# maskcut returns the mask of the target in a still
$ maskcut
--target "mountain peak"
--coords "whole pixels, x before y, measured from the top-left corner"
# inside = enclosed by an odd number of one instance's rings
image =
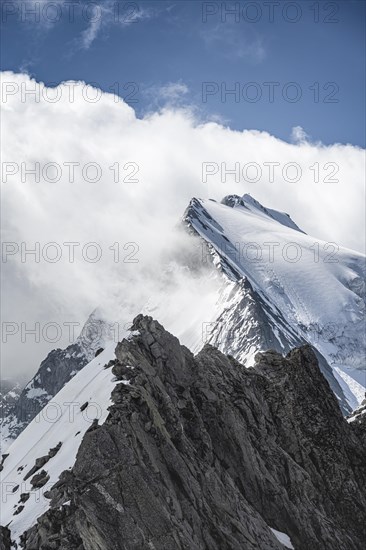
[[[283,225],[300,232],[304,233],[291,218],[288,213],[281,212],[271,208],[263,206],[262,204],[249,194],[245,194],[242,196],[232,194],[226,196],[221,200],[221,204],[234,208],[240,207],[260,215],[265,216],[272,220],[274,220]]]
[[[221,322],[213,339],[214,344],[243,362],[251,361],[257,351],[268,349],[268,343],[280,352],[288,351],[287,346],[309,343],[322,355],[328,371],[333,372],[333,386],[340,401],[347,399],[351,408],[355,408],[363,398],[365,382],[363,351],[364,347],[364,313],[365,303],[360,289],[364,278],[364,257],[358,253],[338,247],[335,243],[327,243],[304,233],[291,219],[288,214],[264,206],[247,193],[242,196],[228,195],[219,203],[211,200],[193,199],[185,214],[185,222],[206,244],[212,255],[214,265],[220,267],[223,274],[240,286],[234,305],[228,306],[219,318]],[[252,350],[247,349],[243,357],[242,339],[237,336],[239,325],[246,334],[251,330],[253,334]],[[250,283],[251,290],[245,290],[242,286],[243,278]],[[253,330],[258,323],[262,330]],[[340,384],[342,388],[341,395],[338,390]],[[235,322],[236,331],[231,330]]]
[[[232,194],[231,195],[227,195],[220,201],[222,202],[220,203],[233,208],[239,205],[240,206],[245,206],[244,203],[243,198],[238,195]]]

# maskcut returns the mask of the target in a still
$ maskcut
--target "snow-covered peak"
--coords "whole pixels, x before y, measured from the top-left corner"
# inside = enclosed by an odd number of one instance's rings
[[[304,233],[295,223],[287,213],[281,212],[264,206],[249,194],[245,194],[241,197],[237,195],[228,195],[222,199],[221,204],[235,208],[241,208],[259,215],[275,220],[285,226]]]
[[[264,207],[249,195],[241,197],[228,196],[220,203],[211,200],[193,199],[185,214],[185,221],[207,244],[215,253],[224,272],[239,283],[242,278],[247,280],[260,298],[285,319],[287,325],[297,332],[300,337],[311,344],[326,358],[342,386],[352,409],[363,399],[365,384],[365,298],[363,289],[365,284],[365,257],[361,254],[341,247],[336,243],[328,243],[303,233],[286,214]]]
[[[96,308],[88,318],[75,342],[80,348],[80,353],[84,354],[88,361],[92,360],[97,350],[105,347],[108,343],[116,340],[115,327],[112,323],[105,319],[100,309]]]

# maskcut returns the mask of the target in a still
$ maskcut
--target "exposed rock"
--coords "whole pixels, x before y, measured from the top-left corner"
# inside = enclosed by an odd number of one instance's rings
[[[30,478],[33,474],[45,465],[49,460],[55,456],[60,449],[62,445],[62,442],[59,442],[56,447],[50,449],[48,455],[43,456],[36,459],[35,464],[24,477],[24,481],[25,481]]]
[[[24,481],[25,481],[31,477],[37,471],[46,464],[49,460],[49,456],[47,454],[46,456],[40,457],[36,459],[35,464],[24,477]]]
[[[10,454],[2,454],[2,457],[0,465],[0,472],[2,471],[4,466],[3,466],[6,459],[9,455]]]
[[[42,517],[42,523],[37,524],[37,528],[25,534],[21,538],[21,546],[25,547],[32,550],[39,550],[43,549],[52,550],[85,550],[81,539],[74,531],[72,521],[71,524],[72,528],[69,527],[70,519],[73,517],[74,511],[71,507],[65,506],[58,509],[52,509],[47,514]]]
[[[93,419],[91,426],[90,426],[86,432],[86,433],[91,432],[97,429],[98,427],[98,419]]]
[[[42,470],[39,474],[37,474],[32,478],[30,482],[33,488],[40,488],[44,486],[49,480],[50,478],[46,471]]]
[[[347,419],[351,428],[360,440],[363,447],[366,447],[366,397],[362,402],[359,408],[354,411]]]
[[[113,367],[113,364],[114,366],[116,362],[115,359],[110,360],[107,364],[106,364],[104,368],[107,369]]]
[[[48,454],[49,458],[53,458],[58,452],[60,450],[62,446],[62,442],[60,442],[53,448],[51,448]]]
[[[257,355],[255,367],[247,369],[231,357],[208,345],[195,357],[157,322],[148,317],[137,316],[132,329],[140,332],[116,347],[117,362],[112,371],[121,382],[113,390],[109,417],[102,426],[94,425],[84,436],[72,471],[63,473],[59,481],[49,492],[51,507],[22,538],[22,547],[27,550],[256,550],[283,550],[283,546],[275,536],[271,528],[287,534],[296,550],[360,550],[364,548],[366,500],[365,449],[365,422],[356,429],[342,417],[337,400],[320,370],[312,348],[305,346],[290,352],[285,358],[273,351]]]
[[[11,550],[11,539],[10,530],[6,527],[4,527],[0,526],[0,550]]]

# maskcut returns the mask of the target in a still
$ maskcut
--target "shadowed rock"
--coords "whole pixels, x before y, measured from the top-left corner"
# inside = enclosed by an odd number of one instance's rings
[[[196,357],[156,321],[149,317],[137,316],[132,329],[139,333],[117,345],[113,373],[121,381],[112,392],[113,404],[106,422],[85,433],[72,471],[63,473],[59,481],[49,492],[51,507],[22,538],[22,547],[28,550],[213,550],[283,550],[283,546],[274,535],[270,528],[286,533],[296,550],[362,550],[364,541],[365,495],[365,450],[361,443],[364,432],[359,422],[356,430],[342,417],[337,400],[320,370],[314,353],[309,346],[293,350],[285,358],[273,351],[257,355],[255,367],[248,369],[208,344]]]

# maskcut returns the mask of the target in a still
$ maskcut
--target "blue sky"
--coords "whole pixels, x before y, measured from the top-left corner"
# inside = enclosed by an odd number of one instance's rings
[[[239,2],[236,14],[225,13],[235,6],[233,2],[167,1],[118,2],[109,0],[94,2],[79,0],[74,2],[74,21],[70,16],[70,6],[63,0],[58,0],[58,11],[46,0],[2,1],[2,43],[1,70],[24,71],[47,84],[54,85],[69,79],[96,83],[103,90],[118,90],[122,97],[128,95],[139,116],[166,104],[194,105],[198,116],[220,120],[232,128],[264,130],[289,142],[293,126],[301,126],[313,141],[321,141],[326,144],[337,142],[365,146],[364,111],[365,58],[364,49],[365,27],[365,3],[361,1],[321,2],[306,1],[272,3],[273,17],[268,2]],[[25,16],[25,6],[40,9],[40,21],[35,21],[32,15]],[[236,90],[235,94],[225,94],[230,90]],[[270,89],[274,98],[270,102]]]
[[[120,91],[140,117],[159,110],[160,114],[138,122],[129,108],[103,93],[94,106],[82,96],[83,85],[76,86],[76,101],[38,101],[29,95],[23,102],[18,93],[2,100],[2,162],[18,168],[2,198],[2,227],[5,238],[34,250],[34,243],[101,242],[104,261],[91,264],[85,261],[52,263],[22,262],[18,254],[2,271],[4,285],[3,318],[32,327],[35,322],[84,322],[95,306],[116,307],[115,291],[140,303],[144,266],[157,265],[171,245],[170,234],[192,197],[209,197],[220,201],[227,193],[250,193],[263,204],[289,213],[298,225],[315,238],[364,251],[364,155],[359,146],[365,146],[364,125],[365,62],[364,55],[364,2],[277,1],[211,2],[169,0],[142,2],[68,0],[0,0],[2,21],[1,70],[28,73],[5,77],[2,83],[44,91],[44,87],[31,81],[30,77],[51,87],[70,80],[89,82],[107,92]],[[30,340],[22,347],[16,337],[6,348],[4,362],[10,370],[33,372],[54,344],[44,340],[39,345]],[[49,162],[61,166],[77,164],[75,186],[71,181],[65,168],[59,182],[50,184],[44,176],[35,186],[31,175],[23,180],[23,166],[31,173],[36,161],[44,168]],[[130,275],[110,260],[110,244],[138,242],[140,263]],[[117,185],[111,167],[117,163],[121,168],[132,162],[139,167],[138,181]],[[262,175],[258,181],[223,175],[237,165],[242,168],[248,163],[258,165]],[[103,171],[102,183],[89,184],[81,169],[91,162],[97,162]],[[298,163],[302,178],[294,184],[284,177],[284,167]],[[202,177],[203,164],[214,161],[220,169],[207,181]],[[268,163],[277,164],[274,181],[268,177]],[[25,9],[39,10],[39,21],[26,14]],[[208,120],[220,121],[226,126],[196,124]],[[232,16],[224,12],[237,4],[239,11]],[[71,1],[75,8],[74,21],[68,17]],[[231,130],[257,130],[239,133]],[[56,346],[68,345],[65,339]],[[55,90],[65,92],[65,85]]]

